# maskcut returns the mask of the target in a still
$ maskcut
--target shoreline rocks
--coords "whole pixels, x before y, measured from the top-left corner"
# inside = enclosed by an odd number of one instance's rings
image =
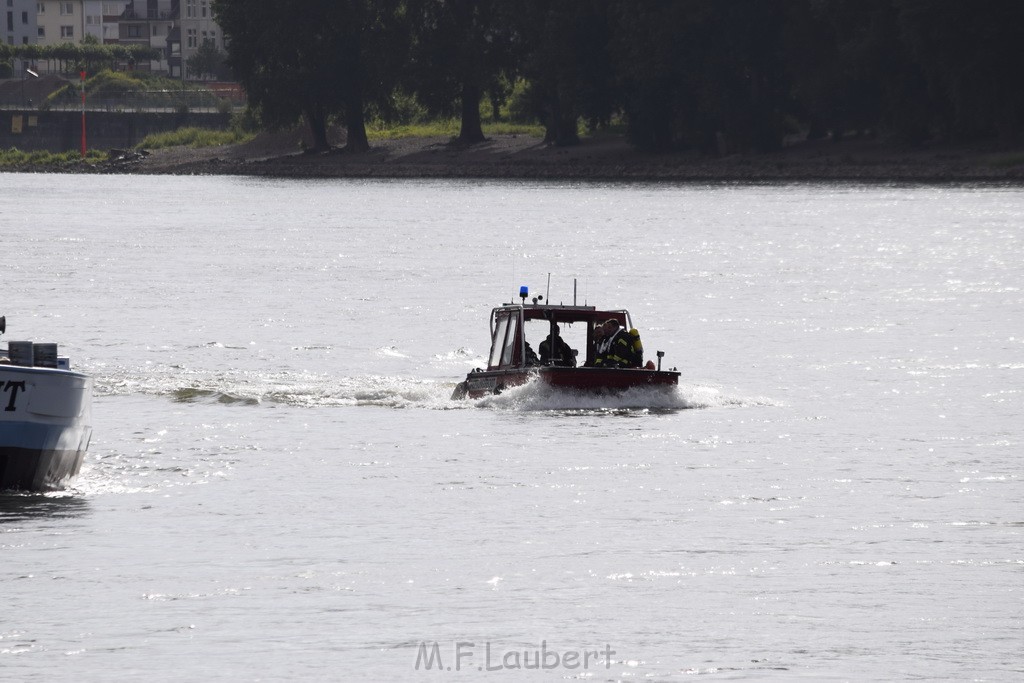
[[[707,157],[690,152],[655,154],[634,150],[622,138],[611,136],[586,139],[576,147],[548,147],[537,139],[518,135],[496,135],[475,146],[456,145],[444,138],[409,138],[376,142],[367,153],[355,154],[336,149],[322,153],[302,153],[295,134],[262,134],[246,144],[207,148],[174,148],[112,155],[107,161],[54,168],[0,168],[9,172],[99,173],[190,175],[231,175],[282,178],[426,178],[590,181],[733,182],[864,182],[991,183],[1020,184],[1024,179],[1024,151],[993,146],[946,146],[904,151],[873,140],[801,142],[774,153]]]

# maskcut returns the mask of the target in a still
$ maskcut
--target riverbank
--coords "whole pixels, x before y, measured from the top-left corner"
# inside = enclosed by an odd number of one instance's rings
[[[848,139],[838,144],[828,141],[800,142],[775,153],[710,157],[692,153],[651,154],[637,151],[619,136],[592,137],[573,147],[545,146],[539,139],[522,135],[495,135],[478,145],[460,146],[445,138],[406,138],[373,142],[370,152],[355,155],[338,149],[316,154],[302,152],[296,134],[262,134],[248,143],[204,148],[168,148],[141,154],[130,154],[97,164],[77,164],[64,168],[5,168],[9,171],[59,171],[63,172],[200,175],[233,175],[296,178],[460,178],[697,181],[884,181],[907,182],[1024,182],[1024,148],[1008,149],[997,145],[935,146],[906,151],[872,139]]]

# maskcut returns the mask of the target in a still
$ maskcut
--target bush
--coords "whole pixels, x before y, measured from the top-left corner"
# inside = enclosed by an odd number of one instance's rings
[[[16,167],[37,166],[46,167],[74,165],[83,161],[79,152],[75,151],[56,153],[40,150],[29,152],[21,151],[14,147],[7,150],[0,150],[0,167]],[[85,162],[94,163],[104,160],[107,155],[97,150],[88,150]]]
[[[512,90],[508,98],[508,116],[511,121],[526,123],[537,123],[538,100],[537,93],[532,90],[528,82],[523,79],[519,79],[513,85]]]
[[[87,97],[93,106],[104,106],[118,110],[149,107],[171,109],[182,113],[194,108],[217,107],[221,98],[205,87],[188,84],[184,87],[180,80],[138,72],[118,72],[105,70],[86,80]],[[79,85],[73,82],[51,93],[47,100],[47,105],[65,104],[77,98]]]
[[[241,136],[245,134],[255,134],[263,129],[258,113],[250,107],[246,107],[243,111],[234,114],[231,119],[230,128],[237,135]]]

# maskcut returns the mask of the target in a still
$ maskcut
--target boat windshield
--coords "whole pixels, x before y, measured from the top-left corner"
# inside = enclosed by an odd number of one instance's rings
[[[506,366],[513,364],[515,346],[515,342],[517,338],[518,324],[518,316],[509,316],[508,321],[509,327],[504,350],[501,360],[501,365]]]
[[[502,353],[506,336],[509,320],[508,314],[498,314],[497,316],[489,359],[489,366],[494,367],[498,366],[502,358]]]

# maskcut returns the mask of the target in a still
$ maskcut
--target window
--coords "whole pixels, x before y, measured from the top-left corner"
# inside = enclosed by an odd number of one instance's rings
[[[518,326],[519,318],[517,314],[513,313],[509,319],[509,328],[504,351],[502,355],[502,365],[511,365],[515,359],[516,345],[518,334]]]
[[[195,4],[196,0],[186,0],[186,18],[194,18],[196,15]]]
[[[8,11],[6,15],[7,23],[7,30],[14,32],[14,25],[13,12]]]
[[[61,27],[61,38],[74,38],[74,25],[66,25]]]
[[[65,16],[74,14],[74,4],[71,2],[60,2],[60,15]]]
[[[43,38],[45,38],[45,27],[40,25],[37,29],[37,33],[38,37]]]
[[[205,19],[208,15],[207,0],[201,0],[201,16]]]
[[[139,38],[141,34],[140,27],[139,25],[128,25],[125,27],[126,31],[126,37],[131,38]]]
[[[22,23],[23,25],[27,25],[29,23],[29,19],[28,12],[23,10],[22,15]]]
[[[154,24],[152,27],[152,35],[155,36],[159,35],[159,32],[160,28],[159,24]]]
[[[499,314],[497,317],[489,360],[489,367],[497,367],[500,363],[508,326],[509,316]]]
[[[41,2],[37,4],[37,14],[45,14],[46,3]]]
[[[197,33],[197,29],[191,28],[187,30],[187,48],[198,48]]]

